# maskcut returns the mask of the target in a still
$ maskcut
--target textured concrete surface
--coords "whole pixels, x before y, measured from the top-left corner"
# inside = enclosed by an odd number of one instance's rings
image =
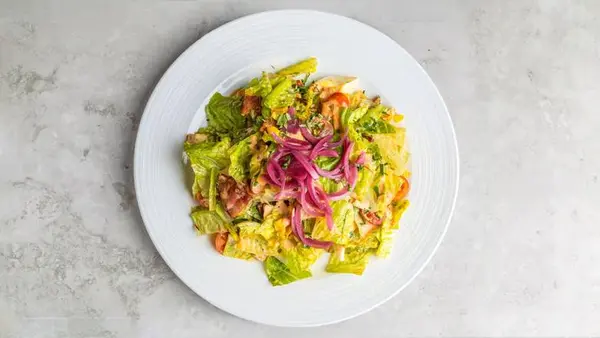
[[[454,336],[600,336],[600,140],[600,2],[595,0],[383,1],[137,1],[52,1],[0,0],[0,337],[275,337]],[[373,25],[399,42],[427,69],[445,97],[456,126],[461,154],[461,187],[456,213],[447,237],[431,264],[404,292],[380,308],[348,322],[322,328],[296,330],[265,327],[240,320],[218,310],[196,296],[169,271],[149,241],[138,214],[131,176],[132,145],[144,100],[167,66],[191,43],[220,24],[249,13],[276,8],[312,8],[344,14]]]

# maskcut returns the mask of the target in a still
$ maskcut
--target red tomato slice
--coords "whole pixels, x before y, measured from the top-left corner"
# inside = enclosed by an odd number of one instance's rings
[[[226,232],[220,232],[222,233],[217,233],[215,239],[215,247],[218,252],[222,254],[226,245],[228,238],[228,233]]]
[[[382,223],[382,219],[377,216],[374,212],[363,210],[365,209],[361,209],[360,212],[361,215],[364,220],[374,225],[381,225]]]
[[[333,101],[337,102],[337,104],[343,107],[348,107],[350,104],[349,98],[343,93],[339,92],[336,92],[329,96],[326,101]]]

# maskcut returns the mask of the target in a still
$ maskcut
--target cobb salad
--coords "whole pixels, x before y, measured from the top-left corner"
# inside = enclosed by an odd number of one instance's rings
[[[192,194],[197,205],[192,209],[191,217],[198,235],[211,235],[216,251],[225,256],[239,259],[262,261],[268,281],[274,286],[286,284],[312,276],[311,267],[321,255],[329,254],[326,272],[362,274],[371,256],[387,257],[391,252],[393,231],[399,227],[400,219],[409,204],[407,197],[410,188],[409,153],[405,145],[405,130],[402,124],[403,116],[393,108],[383,105],[379,97],[368,97],[358,86],[358,79],[348,76],[329,76],[314,80],[309,77],[317,71],[317,59],[310,58],[274,72],[265,72],[228,96],[216,92],[206,106],[207,126],[187,135],[184,145],[184,156],[194,175]]]

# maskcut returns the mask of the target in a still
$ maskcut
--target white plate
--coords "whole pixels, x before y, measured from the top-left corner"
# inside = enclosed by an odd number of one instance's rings
[[[319,12],[294,10],[267,12],[248,16],[226,24],[203,37],[182,54],[163,76],[147,103],[137,137],[135,152],[135,185],[140,210],[149,235],[162,257],[178,277],[200,296],[221,309],[248,320],[278,326],[316,326],[338,322],[364,313],[394,296],[418,274],[430,259],[444,236],[454,207],[458,184],[458,153],[454,130],[445,105],[434,84],[415,60],[389,37],[368,26],[348,18]],[[411,206],[404,216],[400,230],[396,233],[393,254],[387,259],[372,259],[363,276],[327,274],[315,266],[313,278],[281,287],[270,287],[260,263],[243,261],[224,257],[215,252],[207,238],[196,237],[188,214],[193,203],[184,179],[184,169],[181,158],[184,136],[205,121],[204,105],[215,90],[227,93],[271,66],[280,67],[310,56],[318,57],[320,74],[358,75],[362,86],[372,93],[377,93],[404,114],[412,157],[412,176]]]

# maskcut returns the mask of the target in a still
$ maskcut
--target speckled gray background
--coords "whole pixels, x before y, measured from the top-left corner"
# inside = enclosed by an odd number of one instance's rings
[[[453,336],[515,336],[600,335],[600,94],[600,1],[537,0],[429,1],[288,1],[284,0],[220,1],[52,1],[0,0],[0,337],[278,337]],[[449,232],[433,261],[409,287],[388,303],[367,314],[347,322],[322,328],[294,330],[268,327],[246,322],[217,310],[187,289],[167,268],[151,244],[138,215],[131,175],[132,146],[144,101],[167,66],[190,44],[215,27],[246,14],[275,8],[311,8],[339,13],[362,20],[390,35],[418,59],[439,86],[454,119],[461,152],[461,186],[456,213]]]

